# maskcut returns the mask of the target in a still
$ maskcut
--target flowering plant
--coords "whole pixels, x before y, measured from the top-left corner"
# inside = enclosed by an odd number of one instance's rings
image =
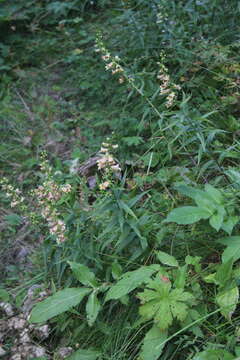
[[[10,206],[18,211],[27,218],[29,218],[31,223],[38,226],[40,223],[39,217],[42,217],[46,222],[50,233],[56,240],[59,245],[66,240],[66,227],[61,214],[58,208],[58,203],[61,198],[72,191],[72,186],[69,184],[60,185],[55,181],[51,166],[47,160],[45,155],[43,155],[42,160],[40,164],[40,168],[44,178],[42,185],[37,186],[31,193],[34,206],[34,210],[32,207],[32,203],[24,196],[22,191],[10,184],[7,178],[3,178],[1,181],[2,189],[5,193],[6,197],[10,200]]]

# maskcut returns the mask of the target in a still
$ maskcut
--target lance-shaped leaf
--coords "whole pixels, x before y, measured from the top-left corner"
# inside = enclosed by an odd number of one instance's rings
[[[59,291],[45,300],[37,304],[32,310],[30,318],[30,322],[37,323],[44,322],[70,309],[80,303],[83,298],[88,294],[89,294],[91,290],[86,288],[66,288],[66,289]]]
[[[189,206],[184,206],[186,207],[182,207],[174,209],[170,212],[166,220],[164,221],[169,222],[174,222],[180,225],[183,225],[192,224],[202,219],[206,219],[210,217],[211,216],[211,212],[204,208],[204,209],[199,207]]]
[[[94,291],[89,295],[88,300],[86,306],[87,319],[89,326],[92,326],[96,319],[99,312],[101,308],[101,305],[97,297],[97,295]]]
[[[146,334],[144,338],[143,343],[140,354],[140,359],[143,360],[157,360],[161,354],[163,350],[164,345],[160,346],[167,338],[167,331],[161,330],[155,325],[153,325],[153,326]]]
[[[74,262],[70,262],[71,261],[68,262],[72,270],[74,275],[78,281],[79,281],[84,285],[93,287],[97,287],[98,285],[98,283],[95,277],[95,274],[91,271],[90,271],[88,267],[82,264],[81,264]]]
[[[162,264],[170,266],[177,267],[179,266],[178,261],[173,256],[161,251],[157,251],[156,253],[157,257]]]
[[[145,282],[148,281],[152,274],[158,270],[153,266],[143,266],[138,269],[130,272],[128,272],[122,275],[120,280],[115,284],[111,287],[107,294],[105,301],[108,301],[112,299],[118,299],[126,295],[133,290]]]

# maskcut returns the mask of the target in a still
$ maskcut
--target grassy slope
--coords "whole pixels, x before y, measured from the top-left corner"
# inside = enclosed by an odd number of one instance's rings
[[[78,157],[80,162],[86,160],[99,149],[102,140],[114,131],[113,139],[121,144],[118,156],[128,169],[133,184],[140,190],[152,190],[146,209],[159,222],[157,202],[161,202],[160,216],[164,218],[170,208],[183,201],[174,191],[173,184],[183,179],[192,184],[203,184],[209,181],[227,190],[229,185],[224,174],[229,167],[238,167],[238,156],[239,150],[238,137],[239,125],[237,117],[238,87],[236,80],[239,72],[238,68],[231,69],[231,63],[237,67],[238,57],[235,47],[230,48],[227,41],[220,48],[203,41],[193,54],[178,54],[180,59],[167,59],[171,75],[181,82],[184,93],[193,95],[188,102],[180,101],[181,106],[164,113],[169,131],[156,130],[155,123],[161,120],[144,105],[147,99],[137,96],[127,85],[121,88],[103,69],[104,65],[93,48],[96,29],[102,30],[114,51],[120,51],[121,45],[126,68],[131,67],[131,71],[139,75],[139,87],[143,78],[146,94],[150,98],[155,85],[148,84],[147,79],[157,72],[154,66],[155,57],[152,65],[146,54],[140,60],[138,49],[124,47],[116,29],[120,24],[113,19],[120,13],[109,10],[105,13],[95,13],[90,20],[57,28],[44,29],[29,36],[25,52],[21,52],[22,61],[14,67],[15,79],[4,79],[1,103],[2,135],[0,161],[2,174],[9,176],[24,189],[28,190],[39,181],[38,161],[40,152],[44,149],[48,152],[56,170],[67,168],[70,160]],[[6,273],[5,285],[14,292],[19,283],[19,267],[25,269],[20,282],[34,281],[25,264],[16,264],[16,258],[22,248],[31,250],[41,241],[41,234],[26,230],[25,224],[6,218],[6,214],[11,214],[12,210],[6,206],[1,206],[1,263],[7,263],[2,270]],[[118,317],[111,330],[111,307],[105,319],[108,325],[106,329],[96,328],[80,337],[75,334],[78,342],[87,347],[104,343],[104,351],[108,359],[135,359],[141,338],[130,325],[135,317],[133,312],[126,310],[126,321],[120,326]],[[184,231],[177,228],[168,232],[169,239],[162,245],[180,257],[191,249],[191,254],[202,255],[206,266],[219,261],[221,250],[210,242],[217,234],[206,232],[204,224],[196,229],[190,228]],[[171,343],[162,357],[167,360],[179,358],[178,351],[189,359],[195,347],[199,348],[209,340],[213,342],[231,345],[234,332],[238,325],[238,315],[236,314],[234,327],[216,317],[214,325],[209,321],[204,323],[205,338],[195,339],[193,335],[186,335],[185,342],[178,338]],[[160,154],[156,167],[149,166],[149,158],[144,159],[144,153],[154,149],[154,156]],[[33,274],[44,277],[41,271],[41,260],[32,257]],[[148,235],[153,238],[159,230],[156,225]],[[56,329],[57,340],[62,337],[61,324]],[[110,29],[116,34],[116,39],[111,42]],[[139,166],[131,167],[132,161],[138,161]],[[144,124],[143,129],[136,128],[139,123]],[[215,114],[204,116],[213,110]],[[105,342],[109,335],[111,341]],[[204,44],[205,52],[201,51]]]

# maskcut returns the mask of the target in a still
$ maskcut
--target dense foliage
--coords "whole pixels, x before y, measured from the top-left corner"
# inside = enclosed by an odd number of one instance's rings
[[[28,289],[37,283],[49,296],[38,302],[39,287],[35,295],[36,303],[28,320],[32,324],[51,324],[51,335],[43,344],[47,349],[46,358],[58,359],[57,350],[60,344],[75,349],[69,359],[108,360],[235,359],[240,356],[238,311],[240,271],[240,229],[239,98],[240,71],[239,58],[239,1],[235,0],[124,0],[14,1],[0,0],[0,103],[0,127],[1,201],[1,261],[0,300],[11,303],[20,314]],[[14,340],[11,336],[5,336],[2,347],[9,359]]]

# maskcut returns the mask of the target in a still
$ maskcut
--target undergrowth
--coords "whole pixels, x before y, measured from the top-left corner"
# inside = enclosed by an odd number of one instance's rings
[[[239,5],[238,0],[190,1],[111,1],[27,1],[9,2],[2,0],[0,14],[0,70],[2,74],[0,87],[1,149],[0,155],[1,173],[1,266],[0,297],[3,302],[10,302],[20,314],[28,288],[39,283],[49,296],[38,302],[38,293],[29,319],[29,323],[50,324],[51,334],[44,342],[46,358],[59,359],[57,352],[60,346],[70,347],[72,354],[68,359],[109,360],[173,360],[236,359],[240,356],[238,304],[240,272],[239,201],[240,176],[239,147]],[[6,341],[2,340],[5,359],[14,359],[10,340]]]

